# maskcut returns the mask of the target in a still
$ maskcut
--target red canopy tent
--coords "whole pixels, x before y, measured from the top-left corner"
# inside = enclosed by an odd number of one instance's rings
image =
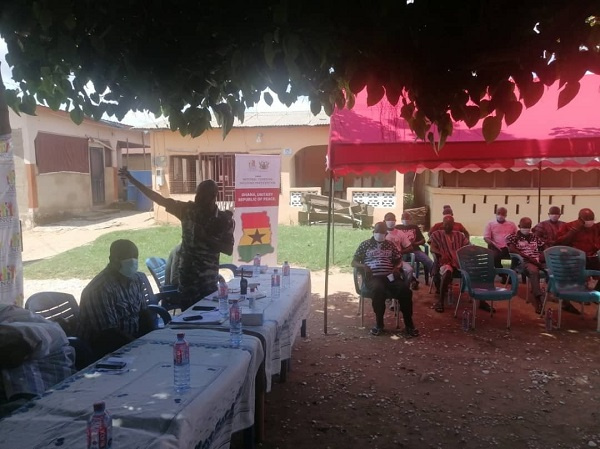
[[[412,171],[437,170],[452,171],[483,170],[487,171],[502,170],[541,169],[541,160],[548,168],[561,169],[585,169],[600,168],[600,76],[589,74],[580,79],[581,88],[577,96],[567,105],[557,110],[559,90],[558,83],[548,88],[538,103],[530,108],[524,109],[518,120],[510,126],[503,124],[500,134],[493,143],[484,142],[481,123],[469,130],[464,123],[454,123],[454,131],[440,151],[436,153],[431,143],[419,141],[400,114],[402,103],[394,107],[384,99],[375,106],[367,106],[367,95],[365,90],[357,94],[354,109],[336,109],[330,120],[330,138],[327,157],[327,168],[330,172],[330,183],[336,178],[350,173],[360,174],[394,170],[404,173]],[[325,290],[325,333],[327,333],[327,305],[331,215],[328,224]],[[330,212],[333,189],[330,185]]]
[[[587,75],[582,78],[579,94],[566,106],[557,111],[558,93],[558,84],[551,86],[536,105],[524,110],[518,120],[510,126],[504,125],[497,139],[491,143],[485,143],[480,124],[469,130],[463,122],[454,123],[453,135],[449,137],[444,147],[437,154],[430,143],[416,140],[406,121],[400,116],[401,103],[394,107],[384,99],[377,105],[369,107],[366,103],[366,91],[358,93],[353,110],[336,110],[331,118],[327,168],[336,177],[351,173],[371,173],[379,171],[394,170],[404,173],[411,171],[436,170],[450,171],[520,169],[528,167],[526,159],[570,159],[553,166],[558,169],[583,163],[600,168],[600,162],[592,160],[600,155],[600,75]]]

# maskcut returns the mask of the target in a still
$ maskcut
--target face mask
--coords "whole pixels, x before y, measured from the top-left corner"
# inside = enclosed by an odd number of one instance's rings
[[[138,270],[138,258],[132,258],[130,259],[126,259],[121,261],[120,266],[119,273],[128,278],[132,278]]]
[[[396,221],[385,221],[386,225],[388,228],[389,229],[394,228],[396,224]]]
[[[401,221],[402,225],[406,225],[405,226],[409,224],[409,221],[407,220],[403,220]]]
[[[520,232],[524,235],[529,235],[531,232],[531,228],[520,228]]]
[[[498,223],[502,223],[505,222],[506,218],[505,217],[501,215],[497,215],[496,218],[496,219]]]
[[[594,220],[587,220],[584,222],[584,226],[587,228],[594,226],[595,222]]]
[[[385,241],[386,237],[386,234],[382,233],[374,233],[373,236],[374,238],[377,242],[381,242]]]
[[[557,222],[559,220],[560,216],[561,215],[548,215],[549,219],[553,222]]]

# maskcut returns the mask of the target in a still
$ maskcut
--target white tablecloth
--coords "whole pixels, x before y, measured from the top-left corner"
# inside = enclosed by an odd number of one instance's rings
[[[186,330],[186,340],[190,343],[191,389],[179,395],[173,387],[172,345],[176,338],[176,330],[164,329],[150,333],[120,350],[125,358],[133,358],[129,371],[122,374],[97,373],[92,367],[79,372],[4,420],[0,421],[0,448],[14,449],[61,448],[86,448],[86,421],[91,414],[93,402],[104,400],[113,420],[113,448],[163,449],[172,448],[228,448],[231,434],[252,425],[254,421],[255,378],[264,357],[261,341],[250,336],[245,336],[240,349],[229,348],[229,337],[226,333],[202,329]]]
[[[311,295],[312,297],[310,272],[305,269],[291,268],[290,287],[286,289],[281,289],[280,298],[276,299],[271,298],[270,280],[272,268],[257,278],[249,278],[249,283],[260,283],[259,291],[266,294],[265,298],[256,301],[257,309],[264,310],[263,324],[259,326],[244,326],[244,333],[258,336],[262,339],[265,346],[265,370],[267,386],[266,391],[271,391],[271,376],[280,373],[282,360],[291,359],[291,349],[303,322],[309,317]],[[204,327],[208,328],[212,327],[227,331],[229,327],[228,320],[219,325],[203,325],[196,321],[184,322],[183,318],[190,315],[194,315],[200,313],[190,308],[171,321],[170,327],[180,329]],[[218,302],[208,299],[198,301],[197,305],[211,305],[218,306]],[[229,282],[229,286],[234,289],[239,288],[239,277]],[[248,304],[243,304],[244,308]]]

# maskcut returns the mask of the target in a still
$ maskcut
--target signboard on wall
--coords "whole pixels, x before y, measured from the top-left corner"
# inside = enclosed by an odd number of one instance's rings
[[[236,224],[234,235],[234,264],[251,263],[255,254],[259,253],[261,257],[261,263],[271,266],[277,265],[277,245],[278,211],[280,188],[280,170],[281,160],[279,155],[236,155],[235,162],[235,202],[234,217]]]

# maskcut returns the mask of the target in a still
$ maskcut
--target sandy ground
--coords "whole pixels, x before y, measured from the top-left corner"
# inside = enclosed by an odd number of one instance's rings
[[[512,326],[506,330],[507,303],[498,304],[495,316],[479,312],[476,331],[463,332],[459,321],[448,308],[442,315],[431,309],[436,297],[424,286],[414,294],[414,320],[421,333],[419,338],[405,339],[395,325],[393,312],[386,312],[386,332],[377,338],[368,334],[374,319],[369,300],[365,307],[365,327],[361,327],[351,274],[333,270],[329,279],[329,294],[325,326],[324,271],[312,273],[313,296],[308,324],[308,338],[296,340],[288,382],[276,384],[266,398],[266,437],[258,447],[266,449],[427,448],[486,449],[490,448],[527,449],[591,448],[600,446],[600,359],[599,355],[600,335],[596,331],[596,306],[588,306],[583,317],[564,313],[562,329],[546,332],[543,322],[524,301],[526,287],[521,284],[519,295],[512,302]],[[68,222],[24,232],[24,261],[35,260],[92,240],[103,232],[153,225],[150,215],[120,213],[82,221],[79,226]],[[26,295],[48,288],[72,292],[77,298],[87,280],[25,281]],[[472,305],[466,297],[461,303],[458,314]],[[234,438],[233,449],[242,447]]]

